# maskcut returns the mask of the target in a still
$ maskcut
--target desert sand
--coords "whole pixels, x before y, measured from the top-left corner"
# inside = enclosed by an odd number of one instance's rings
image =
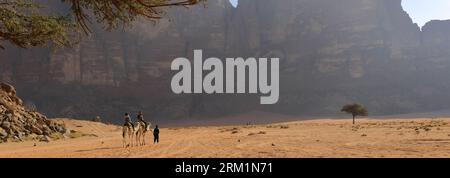
[[[240,158],[270,158],[337,157],[438,157],[450,157],[450,118],[437,118],[397,119],[360,119],[354,127],[350,119],[342,120],[327,119],[281,123],[262,125],[249,125],[197,127],[161,128],[160,141],[159,145],[151,142],[152,137],[151,133],[147,133],[147,146],[126,148],[122,147],[121,127],[85,121],[61,119],[69,129],[78,131],[89,135],[77,138],[56,140],[48,143],[43,142],[29,141],[17,143],[6,143],[0,144],[0,157],[107,157],[132,158],[136,157],[167,158],[177,157],[186,158],[197,157]]]

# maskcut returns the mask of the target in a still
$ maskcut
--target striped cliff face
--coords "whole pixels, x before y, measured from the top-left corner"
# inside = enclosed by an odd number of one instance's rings
[[[359,100],[377,114],[439,109],[447,98],[445,90],[448,73],[444,68],[450,64],[450,54],[445,49],[448,45],[448,30],[443,30],[448,22],[426,25],[422,33],[402,9],[400,0],[251,0],[239,1],[239,8],[232,8],[228,0],[207,1],[207,4],[185,9],[171,8],[164,19],[155,24],[137,22],[132,29],[107,33],[97,29],[92,37],[86,39],[72,49],[61,49],[54,52],[48,49],[20,50],[7,45],[7,50],[0,53],[0,80],[12,83],[17,87],[24,99],[32,101],[48,115],[89,118],[99,115],[112,121],[124,110],[146,110],[155,118],[176,118],[224,115],[257,110],[290,114],[334,114],[338,112],[338,107],[350,101]],[[226,57],[280,57],[280,100],[275,106],[259,106],[258,97],[226,96],[177,96],[172,93],[170,87],[171,72],[169,63],[177,57],[192,58],[194,49],[202,49],[205,56],[214,56],[222,59]],[[445,86],[426,81],[435,80],[436,76]]]

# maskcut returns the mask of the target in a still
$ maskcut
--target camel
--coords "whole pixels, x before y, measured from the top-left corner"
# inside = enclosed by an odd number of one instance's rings
[[[145,123],[141,122],[137,122],[136,125],[135,135],[136,137],[136,144],[137,146],[141,146],[146,145],[145,140],[145,135],[147,131],[151,130],[151,123],[148,123],[146,127],[145,128]]]
[[[133,141],[135,133],[135,128],[133,126],[129,125],[124,125],[123,128],[123,135],[122,133],[123,139],[123,147],[125,148],[131,146],[133,146]],[[127,137],[128,139],[128,144],[127,141]]]

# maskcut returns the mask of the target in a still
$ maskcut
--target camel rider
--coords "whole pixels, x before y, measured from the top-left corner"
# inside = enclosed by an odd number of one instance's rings
[[[131,118],[129,114],[127,113],[126,112],[124,117],[125,121],[124,126],[130,126],[134,128],[134,126],[132,122],[131,123]]]
[[[145,120],[144,122],[144,117],[142,111],[139,111],[138,115],[137,116],[137,121],[140,122],[144,123],[145,127],[146,129],[148,124]]]

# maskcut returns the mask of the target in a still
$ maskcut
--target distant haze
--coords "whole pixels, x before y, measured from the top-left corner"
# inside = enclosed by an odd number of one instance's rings
[[[433,0],[432,2],[428,1],[420,0],[403,0],[402,3],[404,10],[407,11],[415,23],[416,23],[421,27],[425,25],[428,22],[432,20],[445,20],[450,19],[450,1],[448,0]],[[238,0],[229,0],[232,5],[232,6],[237,7],[238,5]]]
[[[448,0],[435,0],[431,1],[419,0],[403,0],[402,3],[404,10],[408,12],[410,16],[413,20],[416,23],[421,27],[422,27],[428,22],[432,20],[445,20],[450,19],[450,1]]]
[[[80,118],[91,119],[100,116],[103,122],[123,123],[122,114],[130,111],[134,120],[137,111],[143,111],[146,119],[159,124],[169,123],[182,124],[226,121],[231,123],[230,118],[235,118],[242,123],[261,121],[263,116],[278,119],[282,116],[299,118],[348,116],[339,111],[343,105],[356,102],[367,107],[371,116],[417,113],[450,113],[450,41],[450,21],[434,21],[429,23],[420,31],[403,8],[401,0],[254,0],[239,1],[238,8],[232,9],[231,1],[208,1],[207,8],[201,5],[190,8],[170,8],[166,15],[170,18],[159,21],[157,25],[150,23],[138,23],[131,29],[108,32],[101,31],[101,25],[93,25],[93,37],[85,39],[71,49],[58,50],[44,49],[23,50],[10,46],[0,53],[0,81],[11,83],[25,103],[30,103],[49,117]],[[179,57],[193,58],[195,49],[203,50],[203,59],[214,57],[225,59],[231,57],[280,58],[279,73],[279,103],[271,105],[260,105],[260,95],[246,94],[207,94],[177,95],[171,91],[171,80],[177,72],[171,71],[171,61]],[[247,120],[242,120],[242,114],[250,114]],[[204,74],[211,73],[205,70]]]
[[[233,7],[237,7],[238,3],[238,0],[230,0],[230,4],[231,3]]]

